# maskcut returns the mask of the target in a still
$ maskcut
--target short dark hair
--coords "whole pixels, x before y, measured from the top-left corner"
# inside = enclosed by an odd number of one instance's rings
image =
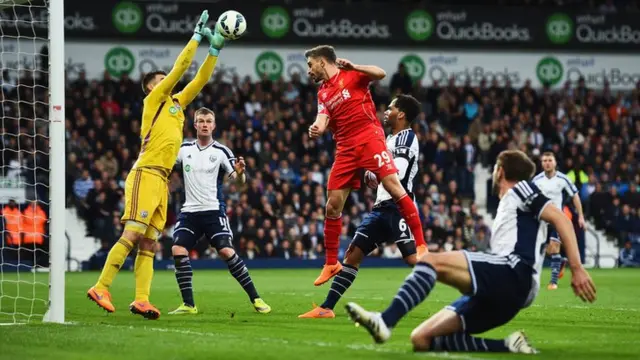
[[[405,117],[410,125],[416,118],[420,112],[421,108],[421,103],[417,99],[410,95],[400,94],[395,99],[395,107],[400,111],[405,113]]]
[[[305,51],[304,55],[306,58],[313,58],[322,57],[326,59],[329,63],[335,63],[337,58],[336,53],[334,47],[327,45],[320,45]]]
[[[150,82],[158,75],[166,75],[166,72],[159,70],[155,71],[153,71],[145,74],[142,80],[142,89],[144,93],[144,94],[148,94],[148,92],[149,92],[147,88]]]
[[[542,156],[549,156],[554,158],[555,159],[556,157],[554,152],[550,151],[546,151],[542,153]]]
[[[514,182],[523,181],[529,181],[535,172],[536,167],[532,160],[523,152],[519,150],[507,150],[500,153],[497,160],[499,166],[503,168],[505,180]]]
[[[196,117],[199,115],[212,115],[215,119],[215,113],[210,109],[205,107],[201,107],[195,111],[194,117]]]

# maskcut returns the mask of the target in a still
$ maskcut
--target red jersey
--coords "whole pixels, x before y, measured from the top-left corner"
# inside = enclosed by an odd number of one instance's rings
[[[371,80],[368,75],[357,71],[340,70],[337,74],[322,84],[318,90],[318,114],[326,114],[329,118],[328,128],[333,132],[336,143],[337,149],[352,147],[372,139],[376,130],[384,139],[384,132],[376,114],[376,109],[369,88]]]

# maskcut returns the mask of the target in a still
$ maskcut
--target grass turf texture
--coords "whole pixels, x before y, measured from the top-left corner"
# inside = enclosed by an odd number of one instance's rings
[[[440,283],[428,299],[398,324],[389,343],[375,346],[370,336],[364,329],[354,327],[345,314],[343,306],[348,301],[355,301],[369,309],[384,310],[409,270],[400,268],[390,269],[364,268],[336,309],[336,319],[297,319],[298,315],[311,309],[312,301],[322,303],[330,284],[317,288],[312,285],[318,270],[256,270],[251,273],[261,295],[273,308],[272,314],[262,315],[255,312],[243,291],[227,271],[194,271],[195,300],[201,313],[196,316],[171,316],[166,313],[180,304],[179,292],[172,271],[157,271],[154,277],[151,300],[163,313],[158,321],[150,321],[129,313],[128,306],[134,296],[134,281],[132,272],[124,271],[117,276],[112,291],[116,313],[107,314],[86,298],[86,291],[96,280],[98,273],[71,273],[67,275],[67,325],[42,324],[36,316],[26,325],[0,327],[0,359],[97,359],[251,359],[406,359],[418,357],[461,359],[500,359],[523,358],[519,355],[478,353],[412,354],[408,340],[411,330],[424,319],[455,299],[459,294]],[[569,282],[570,273],[561,281],[559,290],[552,292],[543,287],[533,306],[525,310],[509,324],[484,335],[501,339],[517,329],[524,329],[533,345],[541,351],[539,359],[637,359],[637,346],[640,342],[640,272],[636,270],[617,269],[613,270],[595,270],[591,272],[598,288],[598,301],[589,307],[573,296]],[[17,292],[16,277],[5,273],[2,285],[1,312],[12,311],[16,304],[21,312],[31,313],[32,301],[8,299]],[[33,286],[24,282],[20,286],[21,296],[31,297]],[[34,274],[20,275],[23,281],[33,281]],[[37,290],[42,298],[46,295],[46,287],[38,286]],[[47,274],[36,274],[37,280],[46,283]],[[0,315],[0,323],[14,321],[11,317]],[[42,305],[34,303],[34,311],[42,313]],[[550,273],[545,272],[542,279],[547,280]]]

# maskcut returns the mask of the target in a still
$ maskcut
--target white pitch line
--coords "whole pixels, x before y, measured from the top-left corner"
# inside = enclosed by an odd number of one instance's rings
[[[409,355],[413,352],[369,344],[356,344],[344,345],[327,342],[306,341],[281,339],[282,338],[259,337],[257,338],[252,338],[252,341],[258,341],[271,344],[275,343],[284,345],[295,344],[300,344],[310,346],[322,347],[345,348],[355,350],[363,350],[381,353],[404,354]],[[111,325],[100,325],[113,328],[127,328],[133,330],[139,330],[181,334],[186,335],[191,335],[233,339],[239,340],[246,338],[235,334],[231,334],[212,332],[203,332],[188,330],[164,328]],[[488,360],[476,356],[470,357],[471,356],[458,355],[445,352],[437,353],[421,353],[422,356],[445,358],[457,360]]]

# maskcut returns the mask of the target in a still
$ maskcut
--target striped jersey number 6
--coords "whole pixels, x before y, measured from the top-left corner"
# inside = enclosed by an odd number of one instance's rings
[[[386,164],[387,164],[391,163],[391,159],[387,151],[384,151],[379,154],[375,154],[374,157],[375,161],[376,159],[378,163],[378,167],[382,167]]]

